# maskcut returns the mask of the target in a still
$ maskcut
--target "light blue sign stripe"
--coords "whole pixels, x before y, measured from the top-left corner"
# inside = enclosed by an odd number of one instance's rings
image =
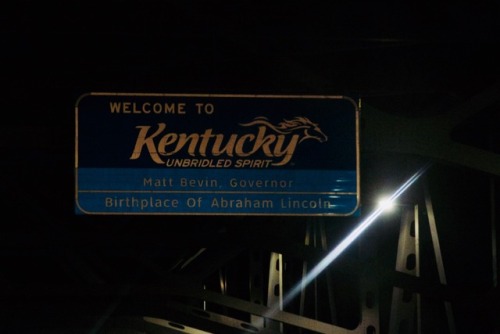
[[[205,191],[255,192],[266,193],[270,192],[299,193],[305,192],[316,193],[327,192],[331,193],[356,192],[356,173],[351,171],[299,170],[264,170],[208,169],[144,169],[122,168],[78,168],[79,191],[99,190],[112,191],[185,191],[194,192]]]
[[[151,193],[109,192],[101,191],[97,193],[91,192],[78,192],[78,207],[82,213],[119,213],[142,214],[180,214],[184,213],[193,214],[210,214],[215,211],[221,214],[283,214],[295,215],[306,214],[310,215],[321,214],[351,214],[357,203],[356,195],[324,195],[306,194],[299,197],[283,194],[261,194],[207,193]]]
[[[78,170],[78,178],[85,187],[77,189],[79,213],[119,213],[142,214],[176,213],[205,214],[216,212],[223,214],[327,214],[351,214],[357,207],[356,185],[356,173],[352,171],[313,171],[315,178],[310,177],[312,171],[265,170],[209,170],[204,173],[199,169],[170,170],[160,169],[117,169],[83,168]]]

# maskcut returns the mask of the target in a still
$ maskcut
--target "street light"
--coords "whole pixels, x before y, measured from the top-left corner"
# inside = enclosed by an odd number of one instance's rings
[[[298,283],[284,296],[282,306],[286,305],[306,286],[312,281],[352,244],[378,217],[390,207],[394,207],[394,201],[398,198],[430,167],[431,163],[428,163],[415,173],[405,182],[390,196],[383,201],[383,204],[378,206],[368,217],[363,220],[336,246],[304,277],[302,281]],[[268,316],[279,311],[281,307],[280,303],[276,303],[268,312]]]
[[[380,210],[384,212],[389,213],[394,211],[396,206],[395,201],[395,197],[394,199],[390,199],[392,198],[388,196],[384,196],[380,198],[378,202],[378,208],[380,208]]]

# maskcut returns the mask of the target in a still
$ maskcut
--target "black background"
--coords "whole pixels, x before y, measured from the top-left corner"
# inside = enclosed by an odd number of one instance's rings
[[[372,125],[369,110],[380,110],[384,116],[406,123],[430,119],[436,133],[472,101],[478,111],[458,124],[449,135],[454,141],[496,154],[500,154],[498,101],[500,9],[497,2],[443,4],[354,2],[340,4],[324,1],[278,2],[232,1],[50,2],[20,1],[3,5],[0,15],[2,97],[0,101],[2,120],[0,133],[2,218],[0,237],[0,324],[10,333],[95,333],[118,315],[152,315],[175,319],[160,296],[112,298],[117,288],[125,286],[167,284],[164,273],[177,272],[175,264],[194,255],[201,248],[207,249],[203,264],[217,263],[217,256],[232,258],[223,264],[231,284],[229,294],[244,297],[248,276],[240,256],[250,249],[282,252],[291,258],[305,256],[311,249],[302,245],[307,224],[325,223],[330,248],[339,242],[357,223],[360,217],[338,217],[329,219],[294,217],[181,216],[177,217],[74,216],[74,108],[79,95],[92,91],[181,93],[344,95],[362,99],[361,138],[361,202],[364,215],[372,211],[379,193],[394,190],[429,159],[434,163],[425,176],[433,200],[447,278],[458,333],[497,333],[499,308],[492,240],[498,240],[498,176],[444,159],[389,149],[380,144],[385,139],[402,139],[399,127],[383,127],[378,138],[365,135]],[[387,333],[398,232],[398,216],[386,216],[372,230],[376,237],[365,238],[346,252],[337,265],[358,263],[358,247],[376,246],[380,292],[380,332]],[[422,233],[422,282],[424,333],[447,333],[447,328],[429,232],[424,225]],[[340,327],[354,328],[359,320],[357,281],[361,275],[340,270],[337,279]],[[402,204],[422,203],[422,179],[400,198]],[[209,277],[207,284],[218,290]],[[198,273],[195,266],[188,274]],[[494,99],[483,108],[477,107]]]

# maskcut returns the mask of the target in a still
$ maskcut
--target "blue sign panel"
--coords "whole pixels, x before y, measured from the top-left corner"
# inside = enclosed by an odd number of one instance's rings
[[[76,214],[129,214],[152,215],[182,214],[186,215],[322,215],[347,216],[357,212],[359,203],[359,136],[358,132],[359,112],[356,104],[352,99],[341,96],[295,96],[249,95],[104,93],[89,93],[80,97],[76,104],[75,207]]]

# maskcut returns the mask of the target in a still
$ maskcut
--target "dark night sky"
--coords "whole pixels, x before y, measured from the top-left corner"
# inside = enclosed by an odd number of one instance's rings
[[[95,283],[106,284],[140,282],[147,285],[161,281],[161,273],[203,247],[213,251],[206,261],[216,261],[216,254],[229,254],[260,245],[264,251],[291,251],[290,258],[301,252],[294,245],[303,243],[305,226],[311,221],[326,221],[328,239],[333,246],[361,219],[356,217],[306,218],[302,217],[160,216],[74,216],[75,105],[79,96],[88,92],[345,95],[362,101],[360,131],[361,208],[364,216],[369,213],[379,192],[393,190],[429,159],[434,163],[425,177],[432,196],[444,260],[456,313],[457,333],[491,333],[498,324],[498,287],[493,287],[492,240],[492,224],[498,229],[498,176],[432,155],[415,154],[401,147],[420,148],[416,152],[432,152],[433,131],[425,132],[422,141],[416,131],[445,128],[449,122],[470,108],[479,110],[455,126],[448,135],[453,141],[493,153],[491,163],[497,163],[500,150],[498,101],[500,12],[498,3],[464,4],[385,4],[356,1],[341,5],[323,1],[285,3],[242,1],[59,2],[19,1],[0,12],[2,98],[0,105],[4,119],[0,128],[3,214],[0,253],[3,262],[0,278],[2,286],[14,286],[13,294],[3,290],[2,321],[16,333],[59,326],[72,329],[96,326],[92,321],[71,322],[75,315],[86,315],[93,319],[101,317],[107,305],[103,300],[63,304],[58,294],[50,295],[41,307],[39,286],[85,288]],[[378,244],[381,297],[381,332],[387,332],[388,307],[398,234],[398,217],[382,218],[375,232],[378,240],[362,239],[367,245]],[[358,319],[351,302],[356,296],[351,272],[338,271],[339,303],[347,306],[339,313],[341,324],[352,326]],[[422,288],[432,297],[437,277],[428,227],[422,224]],[[439,302],[430,297],[424,301],[425,327],[430,334],[446,327]],[[423,178],[402,197],[402,202],[423,205]],[[124,303],[124,314],[154,310]],[[238,287],[247,278],[238,276],[237,266],[227,265]],[[340,270],[345,263],[358,260],[355,247],[339,263]],[[380,125],[369,111],[395,122]],[[424,125],[428,128],[398,127],[399,123]],[[31,315],[33,322],[27,325],[22,317]],[[142,268],[140,280],[135,276],[137,268]]]

